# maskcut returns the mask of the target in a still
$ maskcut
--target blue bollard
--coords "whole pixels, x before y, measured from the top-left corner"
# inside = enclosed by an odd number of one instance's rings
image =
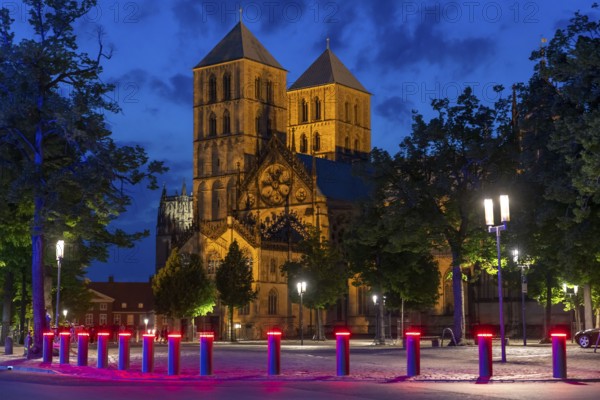
[[[88,366],[88,359],[89,337],[89,333],[78,333],[78,342],[77,365],[80,366]]]
[[[168,334],[168,375],[178,375],[180,371],[180,350],[181,334]]]
[[[97,368],[108,368],[108,339],[110,334],[107,332],[99,332],[97,335]]]
[[[53,355],[53,347],[54,333],[52,332],[44,332],[43,335],[43,362],[46,363],[52,363]]]
[[[553,376],[553,378],[566,379],[567,375],[566,350],[566,333],[551,333],[552,345]]]
[[[406,332],[406,340],[407,362],[407,376],[411,377],[416,376],[420,374],[420,332]]]
[[[148,373],[153,372],[154,362],[154,346],[153,348],[154,343],[155,335],[151,334],[143,334],[142,353],[142,373]]]
[[[479,355],[479,374],[480,378],[487,378],[491,377],[493,373],[492,362],[492,334],[486,333],[481,333],[477,335],[478,339]]]
[[[349,375],[349,345],[350,331],[339,331],[335,333],[336,337],[336,352],[337,376],[342,376]]]
[[[267,332],[268,342],[268,375],[280,375],[280,358],[281,338],[282,332],[278,330],[271,330]]]
[[[70,332],[60,332],[59,335],[60,339],[59,356],[59,364],[69,364],[70,338]]]
[[[119,333],[119,351],[118,370],[128,370],[130,365],[130,341],[131,333],[125,332],[123,333]]]
[[[203,376],[212,375],[213,371],[213,358],[212,354],[213,350],[214,332],[200,332],[199,336],[200,338],[200,375]]]

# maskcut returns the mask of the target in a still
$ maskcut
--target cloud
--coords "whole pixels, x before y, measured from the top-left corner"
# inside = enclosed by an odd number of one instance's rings
[[[410,121],[412,110],[414,106],[410,100],[404,99],[398,96],[393,96],[388,98],[376,105],[375,110],[376,114],[381,116],[393,122],[400,122],[405,123],[407,120]]]
[[[179,73],[172,76],[168,81],[158,78],[153,78],[150,83],[151,89],[164,98],[176,104],[183,105],[188,105],[192,104],[193,96],[193,81],[191,76]]]

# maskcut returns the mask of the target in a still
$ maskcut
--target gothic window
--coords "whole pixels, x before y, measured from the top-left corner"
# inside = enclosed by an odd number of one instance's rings
[[[226,100],[230,100],[231,98],[231,76],[228,72],[223,75],[223,99]]]
[[[300,152],[303,153],[307,153],[308,147],[308,143],[307,136],[303,133],[300,138]]]
[[[355,152],[358,152],[359,150],[359,140],[357,139],[355,139],[354,144],[354,148]]]
[[[270,280],[274,282],[278,281],[277,280],[276,267],[276,262],[274,258],[271,258],[270,263],[270,271],[269,269],[270,276]]]
[[[277,314],[278,302],[278,297],[277,292],[275,289],[271,289],[268,295],[268,314],[271,315],[275,315]]]
[[[319,98],[317,97],[315,98],[314,107],[315,112],[314,119],[316,120],[320,120],[321,118],[321,102]]]
[[[305,99],[302,99],[301,104],[301,122],[307,122],[308,120],[308,104]]]
[[[359,104],[355,103],[354,108],[354,124],[357,125],[358,125],[358,105]]]
[[[256,77],[255,80],[255,98],[258,100],[260,100],[262,96],[261,83],[261,79],[260,77]]]
[[[266,90],[267,102],[269,103],[273,103],[273,85],[272,81],[268,80],[266,84]]]
[[[321,149],[321,137],[319,133],[317,132],[314,137],[314,151],[320,151]]]
[[[346,136],[344,142],[344,151],[348,151],[350,147],[350,143],[349,138],[350,137]]]
[[[212,111],[209,117],[209,136],[216,136],[217,132],[217,121],[216,116]]]
[[[344,105],[345,115],[345,121],[348,122],[350,121],[350,112],[349,103],[347,102],[346,101]]]
[[[238,309],[238,315],[249,315],[249,311],[250,309],[249,304],[244,305],[246,306],[240,307]]]
[[[229,134],[231,133],[230,124],[230,115],[228,110],[225,110],[223,114],[223,134]]]
[[[209,254],[208,258],[207,267],[207,273],[210,274],[215,274],[221,263],[221,261],[219,258],[218,254],[213,252]]]
[[[257,135],[260,134],[261,130],[261,117],[260,113],[258,113],[255,118],[255,132]]]
[[[215,76],[211,75],[209,78],[209,92],[208,94],[209,102],[215,102],[217,98],[217,81]]]

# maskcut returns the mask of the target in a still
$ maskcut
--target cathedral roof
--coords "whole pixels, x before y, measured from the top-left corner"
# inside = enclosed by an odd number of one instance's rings
[[[328,47],[313,63],[290,87],[289,90],[293,90],[310,87],[323,85],[327,84],[336,83],[367,93],[368,92],[357,79]]]
[[[281,69],[284,69],[242,22],[239,22],[196,66],[198,68],[246,58],[255,61]]]
[[[362,178],[354,174],[352,164],[320,158],[316,157],[315,162],[317,181],[317,186],[323,195],[331,199],[350,201],[356,201],[364,199],[370,194],[371,189],[367,182]],[[302,163],[309,174],[312,174],[313,162],[313,157],[306,154],[297,153],[296,155]]]

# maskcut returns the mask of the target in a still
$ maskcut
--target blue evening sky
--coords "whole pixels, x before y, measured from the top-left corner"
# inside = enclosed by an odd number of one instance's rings
[[[512,83],[526,81],[531,76],[533,64],[529,59],[531,51],[540,47],[541,38],[552,38],[556,29],[565,27],[576,10],[590,14],[593,1],[563,0],[430,1],[290,0],[239,1],[164,0],[103,0],[76,25],[82,48],[93,54],[97,49],[98,28],[102,27],[104,46],[113,48],[112,58],[104,62],[103,80],[117,84],[113,96],[123,110],[120,114],[107,116],[117,143],[142,145],[153,159],[163,160],[171,170],[158,180],[167,186],[169,194],[180,191],[184,179],[190,191],[192,186],[192,69],[240,19],[240,6],[244,23],[288,72],[288,87],[322,53],[329,37],[331,49],[373,95],[371,107],[372,145],[395,153],[400,139],[411,130],[411,109],[430,117],[431,99],[447,97],[453,100],[467,86],[472,86],[476,95],[486,103],[498,100],[492,86],[500,83],[506,88],[502,95],[508,97]],[[117,281],[145,281],[154,273],[154,236],[160,192],[137,188],[132,191],[135,200],[130,210],[119,218],[115,225],[130,230],[148,229],[152,235],[131,249],[112,249],[108,263],[94,263],[87,272],[91,280],[105,280],[111,274]],[[1,1],[2,5],[11,9],[17,33],[25,29],[26,9],[19,1]]]

